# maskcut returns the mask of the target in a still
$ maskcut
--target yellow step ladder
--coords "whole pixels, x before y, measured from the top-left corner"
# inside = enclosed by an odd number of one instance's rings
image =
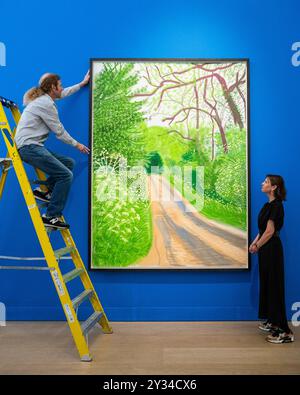
[[[65,246],[55,251],[51,245],[50,236],[44,225],[38,205],[36,201],[15,143],[14,138],[16,128],[12,131],[9,124],[4,107],[10,110],[15,123],[17,125],[21,115],[17,105],[15,103],[0,96],[0,129],[8,151],[5,158],[0,158],[0,166],[2,169],[2,174],[0,180],[0,200],[2,196],[8,171],[12,167],[14,168],[40,244],[47,263],[47,267],[41,267],[42,270],[49,270],[64,311],[66,317],[77,348],[80,355],[81,361],[91,361],[92,357],[89,351],[87,337],[90,330],[98,323],[102,328],[103,332],[108,334],[112,333],[112,329],[90,279],[83,262],[72,237],[69,229],[60,230]],[[77,311],[80,304],[88,299],[93,307],[93,313],[85,322],[80,323],[77,317]],[[83,292],[71,300],[66,284],[76,278],[80,278],[84,288]],[[75,267],[68,273],[62,274],[60,267],[60,257],[70,254]],[[35,169],[38,176],[39,180],[45,180],[45,174],[38,169]],[[0,269],[19,269],[28,267],[23,267],[1,266]],[[30,269],[38,269],[38,267],[30,267]]]

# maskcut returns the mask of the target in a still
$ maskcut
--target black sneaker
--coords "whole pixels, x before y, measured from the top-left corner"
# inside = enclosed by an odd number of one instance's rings
[[[278,344],[286,343],[290,343],[294,342],[294,336],[292,332],[288,333],[287,333],[280,329],[278,329],[278,330],[272,333],[271,335],[267,336],[266,340],[271,343]]]
[[[259,324],[258,328],[263,331],[266,332],[271,332],[271,333],[277,329],[273,324],[267,321],[268,322],[261,323]]]
[[[41,201],[49,203],[51,198],[51,194],[48,192],[43,192],[38,189],[34,189],[36,190],[33,190],[33,195],[34,193],[35,198]]]
[[[70,225],[64,222],[63,222],[57,217],[50,218],[43,216],[42,219],[45,226],[45,227],[49,227],[59,229],[69,229],[70,227]]]

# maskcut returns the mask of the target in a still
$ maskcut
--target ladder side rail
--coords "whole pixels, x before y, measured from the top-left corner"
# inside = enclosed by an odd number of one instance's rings
[[[2,102],[0,102],[0,126],[5,127],[9,126],[9,124],[4,109]],[[14,106],[9,108],[11,111],[15,124],[17,125],[20,119],[21,115],[21,114],[18,107]],[[0,199],[1,199],[6,182],[6,181],[8,173],[7,171],[2,173],[0,180]],[[12,133],[13,138],[15,137],[16,129],[15,127]],[[6,157],[9,157],[9,152],[7,151]]]
[[[105,334],[106,333],[112,333],[112,329],[110,325],[107,317],[104,310],[97,293],[94,288],[93,284],[88,274],[85,266],[80,255],[69,229],[61,230],[61,234],[64,240],[65,244],[69,247],[73,247],[73,251],[71,252],[71,256],[73,261],[76,268],[81,268],[85,271],[81,276],[81,280],[85,289],[90,289],[93,291],[93,295],[90,299],[91,303],[93,307],[94,311],[101,311],[103,314],[100,320],[100,324]]]
[[[1,131],[9,126],[6,114],[4,110],[3,104],[0,101],[0,127]],[[7,172],[2,172],[0,180],[0,199],[2,198],[3,192],[5,185],[7,177],[8,172],[6,171]],[[7,152],[6,157],[9,157],[9,155]]]

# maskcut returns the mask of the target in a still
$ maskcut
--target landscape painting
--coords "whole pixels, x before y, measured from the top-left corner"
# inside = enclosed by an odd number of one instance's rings
[[[248,221],[249,203],[248,191],[249,177],[248,173],[249,161],[248,149],[249,133],[248,123],[249,103],[249,63],[246,59],[91,59],[92,79],[91,83],[90,134],[90,269],[249,269],[248,243],[249,225]]]

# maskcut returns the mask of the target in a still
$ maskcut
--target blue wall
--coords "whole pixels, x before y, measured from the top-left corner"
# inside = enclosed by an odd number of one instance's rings
[[[260,183],[268,172],[280,173],[286,178],[289,195],[286,204],[286,220],[282,236],[286,258],[287,308],[291,317],[291,304],[300,299],[299,228],[299,132],[300,67],[292,67],[292,42],[300,41],[299,20],[300,4],[296,1],[213,0],[215,1],[124,1],[105,2],[93,0],[88,2],[65,0],[52,0],[47,2],[29,1],[0,2],[0,42],[5,43],[7,52],[7,67],[0,67],[0,95],[14,99],[21,104],[24,91],[36,84],[39,76],[48,70],[61,74],[65,86],[79,81],[88,68],[90,57],[193,57],[197,58],[250,57],[251,127],[251,205],[252,237],[257,233],[256,216],[266,197],[260,192]],[[149,320],[256,320],[258,297],[258,277],[257,258],[254,257],[251,272],[210,272],[194,271],[180,272],[164,271],[92,272],[91,277],[110,319],[114,321]],[[63,313],[48,272],[14,272],[0,271],[0,302],[6,303],[8,319],[63,319]],[[11,171],[4,197],[0,204],[0,255],[40,256],[41,252],[14,174]],[[87,261],[88,241],[88,160],[77,151],[51,137],[47,145],[57,151],[73,156],[77,160],[76,176],[65,216],[71,221],[73,234],[83,258]],[[87,144],[89,131],[88,88],[59,104],[62,121],[76,139]],[[4,154],[2,145],[0,155]]]

